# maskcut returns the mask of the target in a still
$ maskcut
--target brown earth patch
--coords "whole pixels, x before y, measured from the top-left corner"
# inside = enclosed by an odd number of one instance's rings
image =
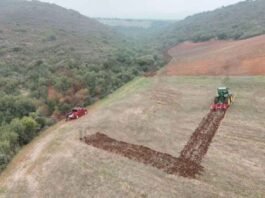
[[[214,40],[207,42],[195,43],[189,42],[185,42],[176,46],[176,47],[170,49],[168,52],[172,59],[171,61],[161,73],[165,75],[265,75],[265,35],[256,37],[244,40],[236,41],[218,41]]]
[[[85,137],[84,140],[86,144],[90,145],[103,150],[123,156],[129,159],[149,165],[161,170],[169,174],[179,175],[185,177],[194,178],[203,171],[203,167],[200,164],[203,158],[207,152],[210,144],[223,118],[224,118],[225,112],[217,112],[211,111],[201,122],[199,126],[195,131],[191,137],[187,144],[181,152],[181,156],[177,158],[173,156],[166,153],[162,153],[141,145],[137,145],[113,139],[102,133],[98,133]]]

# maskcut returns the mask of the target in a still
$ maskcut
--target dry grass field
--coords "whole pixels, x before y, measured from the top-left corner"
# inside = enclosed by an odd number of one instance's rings
[[[220,76],[216,77],[206,76],[183,76],[165,75],[170,65],[165,67],[158,75],[151,78],[138,78],[129,83],[105,99],[90,107],[88,115],[77,120],[69,122],[61,122],[45,131],[17,155],[0,177],[0,197],[6,197],[99,197],[254,197],[265,197],[265,121],[265,77],[259,76],[240,76],[234,77]],[[208,112],[217,88],[222,85],[229,86],[236,96],[235,102],[227,112],[204,157],[201,164],[204,168],[203,172],[195,178],[186,178],[181,176],[169,174],[153,167],[88,145],[79,140],[80,135],[91,135],[99,132],[117,140],[144,146],[156,151],[169,154],[178,157],[202,119]]]

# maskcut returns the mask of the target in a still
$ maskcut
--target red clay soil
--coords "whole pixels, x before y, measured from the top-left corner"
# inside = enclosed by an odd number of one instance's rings
[[[84,140],[87,144],[103,150],[123,156],[129,159],[149,165],[164,171],[169,174],[179,175],[184,177],[195,178],[195,176],[203,171],[203,168],[200,164],[204,156],[207,152],[209,146],[215,134],[218,129],[219,125],[225,114],[225,112],[214,112],[212,111],[203,119],[199,126],[195,131],[191,137],[187,144],[181,152],[181,156],[177,158],[173,156],[166,153],[162,153],[141,145],[137,145],[124,142],[113,139],[102,133],[98,133],[85,137]]]
[[[162,75],[265,75],[265,36],[260,36],[252,38],[238,41],[218,41],[214,40],[212,41],[199,43],[185,42],[176,46],[168,51],[169,54],[172,58],[171,62],[167,65],[165,69],[162,73]]]

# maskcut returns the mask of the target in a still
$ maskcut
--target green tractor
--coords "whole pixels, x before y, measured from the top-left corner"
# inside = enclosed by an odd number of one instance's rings
[[[212,110],[227,110],[230,106],[233,101],[233,97],[234,98],[232,93],[230,92],[229,88],[225,87],[219,87],[217,90],[217,95],[214,100],[214,104],[211,107]]]

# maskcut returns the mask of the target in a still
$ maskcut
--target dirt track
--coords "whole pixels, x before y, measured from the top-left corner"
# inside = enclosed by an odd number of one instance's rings
[[[113,139],[102,133],[98,133],[85,137],[84,139],[87,144],[95,147],[101,149],[117,154],[121,155],[125,157],[154,167],[160,169],[169,174],[174,174],[179,175],[185,177],[195,178],[196,175],[201,173],[203,168],[200,164],[205,154],[206,154],[210,144],[223,118],[224,118],[225,112],[211,111],[201,122],[199,126],[195,131],[191,137],[187,144],[181,152],[181,154],[179,158],[174,157],[166,153],[162,153],[151,149],[147,147],[140,145],[131,144]]]

